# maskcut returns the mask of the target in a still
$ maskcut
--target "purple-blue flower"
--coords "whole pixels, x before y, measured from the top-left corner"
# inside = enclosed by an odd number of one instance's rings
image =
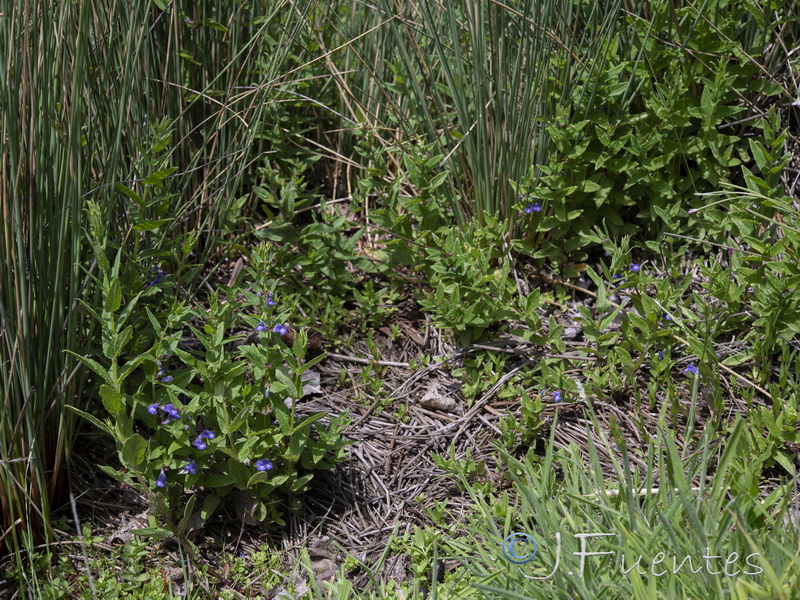
[[[167,486],[167,482],[165,473],[163,467],[162,468],[160,474],[157,479],[156,482],[156,486],[162,488],[166,487]]]
[[[191,459],[185,459],[188,463],[185,467],[186,472],[192,475],[193,475],[197,474],[198,470],[198,469],[197,465],[195,461]]]
[[[168,414],[168,420],[180,419],[180,414],[178,410],[174,406],[171,402],[161,408]]]
[[[173,381],[173,377],[170,375],[168,375],[162,379],[161,382],[165,384],[170,383]]]
[[[154,403],[150,405],[149,405],[147,409],[148,412],[152,415],[157,415],[160,407],[158,403]]]
[[[534,203],[526,205],[524,212],[527,214],[531,214],[534,212],[540,212],[542,209],[538,202],[534,202]]]
[[[203,450],[207,448],[206,439],[215,439],[215,434],[208,430],[203,430],[198,436],[192,443],[198,450]]]
[[[630,271],[633,272],[639,272],[639,271],[641,267],[639,264],[635,263],[630,263],[629,268]]]
[[[562,400],[561,393],[560,391],[555,391],[554,394],[554,402],[559,402]]]
[[[663,360],[665,356],[665,353],[662,349],[658,354],[657,356],[658,360]]]
[[[268,383],[265,387],[264,396],[266,398],[268,398],[270,393],[269,389],[269,385]]]
[[[263,321],[260,321],[258,325],[257,327],[256,325],[255,331],[262,332],[260,331],[264,331],[268,328],[267,327]]]
[[[277,324],[276,324],[272,331],[278,333],[282,335],[285,335],[288,331],[286,324],[283,325],[279,323]]]
[[[691,364],[689,364],[683,372],[685,374],[691,374],[695,375],[699,372],[698,371],[697,367]]]
[[[267,459],[262,459],[257,461],[256,461],[255,465],[258,470],[262,472],[269,470],[273,468],[273,464]]]
[[[268,306],[273,306],[276,304],[274,300],[272,292],[268,292],[267,301]]]
[[[155,278],[151,282],[146,285],[146,287],[152,287],[161,283],[162,279],[168,278],[168,274],[161,270],[159,266],[153,266],[150,271],[156,273]]]

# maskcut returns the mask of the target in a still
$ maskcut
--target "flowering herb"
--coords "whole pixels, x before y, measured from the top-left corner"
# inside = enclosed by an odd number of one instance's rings
[[[162,379],[161,382],[162,383],[167,384],[172,382],[173,381],[173,377],[170,375],[168,375]]]
[[[273,469],[273,465],[270,460],[266,459],[262,459],[257,461],[256,461],[255,465],[258,470],[262,472]]]
[[[658,354],[657,356],[658,360],[663,360],[665,356],[665,353],[662,349]]]
[[[147,409],[148,412],[152,415],[157,415],[160,407],[158,403],[154,403],[150,405],[149,405]]]
[[[162,466],[160,474],[157,479],[156,482],[156,486],[162,488],[166,487],[167,485],[166,475],[165,474],[164,469]]]
[[[630,271],[633,272],[639,272],[641,267],[642,266],[636,263],[630,263],[629,268]]]
[[[185,459],[188,463],[184,468],[188,474],[194,475],[198,473],[198,468],[196,462],[192,459]]]
[[[276,324],[272,331],[280,334],[284,335],[289,332],[288,331],[287,324],[283,324],[277,323],[279,324]]]
[[[263,321],[260,321],[258,325],[257,327],[256,325],[255,331],[262,332],[260,331],[264,331],[268,328],[267,327]]]
[[[696,366],[689,364],[683,372],[685,374],[691,374],[695,375],[698,374],[698,370]]]
[[[539,212],[543,209],[542,208],[537,202],[534,202],[534,203],[526,205],[524,212],[527,214],[531,214],[534,212]]]
[[[554,402],[560,402],[562,399],[561,392],[559,391],[555,391],[554,394]]]
[[[267,298],[267,302],[268,306],[273,306],[276,304],[274,300],[272,292],[268,292]]]

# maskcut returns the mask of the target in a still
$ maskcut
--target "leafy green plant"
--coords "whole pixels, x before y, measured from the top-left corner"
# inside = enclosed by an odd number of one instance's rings
[[[443,539],[446,555],[458,557],[471,573],[473,586],[486,598],[549,598],[559,594],[583,599],[608,595],[613,598],[724,597],[789,598],[797,580],[795,546],[797,526],[788,523],[791,505],[785,494],[788,486],[779,487],[760,502],[749,496],[739,496],[739,475],[750,454],[745,423],[739,418],[721,449],[712,451],[710,435],[704,435],[699,452],[687,460],[682,460],[672,433],[662,429],[648,449],[642,468],[634,468],[622,439],[618,440],[619,451],[606,447],[616,478],[610,480],[600,463],[598,449],[591,443],[586,454],[573,447],[556,451],[553,436],[546,444],[544,460],[514,459],[501,450],[513,481],[512,492],[485,498],[477,491],[472,494],[477,513],[468,528],[469,538]]]
[[[161,270],[144,290],[123,290],[120,280],[121,250],[112,266],[105,257],[105,233],[98,208],[91,202],[88,209],[104,302],[100,313],[86,307],[103,327],[102,363],[90,357],[79,357],[100,379],[99,393],[110,418],[102,419],[74,409],[116,440],[124,472],[107,467],[103,470],[140,491],[150,493],[156,512],[168,517],[167,530],[152,529],[148,534],[184,534],[197,496],[192,494],[177,527],[172,519],[182,503],[182,494],[200,485],[214,494],[207,496],[199,513],[202,522],[211,517],[221,497],[236,488],[254,496],[252,516],[261,522],[282,523],[281,508],[287,501],[292,508],[318,469],[328,468],[342,459],[344,446],[339,435],[344,416],[324,427],[320,422],[325,413],[297,416],[296,401],[303,395],[304,375],[322,356],[304,363],[307,341],[304,331],[296,331],[291,351],[281,339],[292,313],[278,304],[272,291],[260,287],[267,275],[256,276],[257,292],[243,289],[239,303],[232,301],[239,293],[230,289],[225,303],[216,292],[210,295],[206,314],[179,301],[173,284],[168,286]],[[145,297],[162,293],[169,305],[166,316],[158,317],[144,302]],[[266,256],[263,250],[254,254],[253,276],[266,272],[271,266],[258,260]],[[187,332],[201,344],[199,351],[183,347]],[[129,352],[146,344],[139,342],[147,330],[153,343],[143,351]],[[248,344],[244,333],[230,335],[236,326],[253,333]]]
[[[581,86],[553,91],[560,106],[546,128],[553,152],[523,179],[513,179],[524,201],[516,206],[537,206],[537,212],[528,217],[525,239],[515,246],[532,256],[562,263],[585,261],[588,247],[601,242],[592,229],[601,223],[614,238],[644,229],[651,236],[675,229],[688,207],[696,207],[695,194],[715,191],[738,176],[739,166],[752,160],[740,138],[742,129],[733,122],[754,99],[782,94],[782,88],[774,81],[754,77],[764,69],[757,62],[768,34],[781,23],[765,19],[751,20],[752,7],[745,1],[722,2],[711,12],[708,5],[661,3],[652,7],[646,19],[638,12],[627,13],[625,32],[612,36],[596,69],[584,73]],[[712,221],[700,227],[691,216],[687,225],[693,235],[718,241],[727,231]],[[739,23],[748,21],[745,36]],[[681,40],[675,45],[663,40]]]

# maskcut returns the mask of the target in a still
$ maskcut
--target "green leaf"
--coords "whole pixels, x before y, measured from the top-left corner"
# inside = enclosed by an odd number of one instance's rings
[[[114,186],[121,192],[129,198],[141,208],[144,208],[145,204],[144,200],[137,194],[129,188],[117,182]]]
[[[124,408],[120,392],[119,392],[104,384],[100,388],[100,394],[102,398],[103,404],[107,411],[113,415],[121,412]]]
[[[111,477],[130,486],[140,492],[144,492],[142,486],[127,474],[112,468],[111,466],[99,465],[99,469]]]
[[[213,28],[222,32],[226,32],[229,30],[220,23],[213,19],[207,18],[204,22],[205,26]]]
[[[192,494],[190,497],[185,506],[183,516],[178,526],[178,530],[181,534],[186,532],[186,527],[192,515],[195,503],[196,503],[196,494]]]
[[[248,484],[249,472],[247,468],[239,461],[232,458],[229,458],[227,462],[227,467],[228,473],[231,477],[234,484],[238,488],[242,490],[246,489]]]
[[[150,175],[142,182],[146,185],[156,185],[162,182],[164,179],[178,171],[177,167],[169,167],[171,168],[164,169]]]
[[[312,472],[301,477],[294,481],[291,485],[291,491],[295,492],[302,491],[305,486],[312,480],[314,475]]]
[[[130,341],[133,333],[133,328],[129,325],[123,332],[112,335],[105,351],[107,358],[117,358],[126,344]]]
[[[110,435],[113,435],[113,428],[110,423],[100,421],[100,420],[93,416],[71,405],[66,405],[66,409],[67,408],[78,415],[92,423],[96,427],[101,430]]]
[[[122,288],[119,279],[115,277],[111,281],[106,292],[104,306],[105,312],[114,313],[120,308],[122,296]]]
[[[428,189],[432,190],[442,185],[449,175],[448,171],[447,172],[440,173],[433,178],[428,185]]]
[[[75,353],[68,350],[68,352],[73,355],[85,365],[87,366],[98,375],[107,381],[111,381],[111,377],[107,370],[94,360],[87,357],[81,356]]]
[[[121,461],[123,465],[130,469],[135,469],[144,462],[148,445],[147,441],[140,434],[133,434],[124,444],[121,456]]]
[[[165,538],[172,537],[172,532],[166,528],[160,527],[149,527],[151,528],[135,529],[131,531],[134,535],[146,537]]]
[[[247,486],[249,488],[259,483],[265,483],[270,482],[271,474],[267,472],[257,472],[248,479]]]
[[[206,477],[206,487],[213,488],[219,488],[234,484],[231,476],[220,474],[213,474]]]
[[[307,428],[310,428],[311,424],[325,417],[328,414],[325,412],[320,412],[322,413],[317,413],[310,416],[297,426],[295,428],[293,433],[297,433]]]
[[[148,231],[156,229],[164,226],[170,223],[174,219],[168,218],[167,219],[153,220],[144,221],[136,224],[133,227],[135,231]]]
[[[220,498],[213,494],[209,494],[205,499],[202,507],[200,511],[200,516],[203,521],[208,521],[213,515],[220,503]]]

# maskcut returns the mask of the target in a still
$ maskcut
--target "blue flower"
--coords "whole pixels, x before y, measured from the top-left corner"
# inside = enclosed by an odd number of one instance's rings
[[[162,407],[162,410],[168,414],[167,421],[178,419],[180,418],[180,414],[178,410],[174,406],[172,403],[170,403]]]
[[[168,375],[162,379],[161,382],[165,384],[170,383],[173,381],[173,377],[170,375]]]
[[[260,321],[258,325],[255,329],[255,331],[262,332],[260,331],[264,331],[268,328],[267,327],[263,321]]]
[[[157,415],[160,407],[158,403],[154,403],[150,405],[149,405],[147,409],[148,412],[152,415]]]
[[[146,285],[146,287],[152,287],[161,283],[162,279],[168,278],[168,274],[161,270],[158,266],[153,266],[150,271],[156,273],[155,278],[151,282]]]
[[[167,486],[167,482],[165,473],[163,467],[162,468],[160,474],[157,479],[156,482],[156,486],[162,488],[166,487]]]
[[[695,375],[698,374],[698,370],[696,366],[689,364],[683,372],[685,374],[691,374]]]
[[[542,209],[538,202],[534,202],[534,203],[526,205],[524,212],[527,214],[531,214],[534,212],[540,212]]]
[[[268,292],[267,301],[268,306],[273,306],[276,304],[274,300],[272,292]]]
[[[258,470],[262,472],[269,470],[273,468],[273,464],[267,459],[262,459],[257,461],[256,461],[255,465]]]
[[[560,391],[555,391],[554,394],[554,402],[559,402],[562,400],[561,393]]]
[[[629,268],[631,272],[639,272],[639,271],[641,267],[639,264],[635,263],[630,263]]]
[[[185,459],[188,463],[185,467],[186,472],[189,474],[193,475],[197,474],[198,470],[198,468],[196,462],[192,459]]]
[[[278,333],[282,335],[285,335],[288,331],[286,324],[281,325],[279,322],[278,324],[276,324],[272,331]]]
[[[663,360],[665,356],[665,353],[662,349],[658,354],[657,356],[658,360]]]
[[[265,387],[264,396],[265,398],[269,398],[270,391],[269,390],[269,385],[268,383]]]
[[[215,439],[215,434],[208,430],[203,430],[198,436],[192,443],[198,450],[203,450],[207,448],[206,439]]]

